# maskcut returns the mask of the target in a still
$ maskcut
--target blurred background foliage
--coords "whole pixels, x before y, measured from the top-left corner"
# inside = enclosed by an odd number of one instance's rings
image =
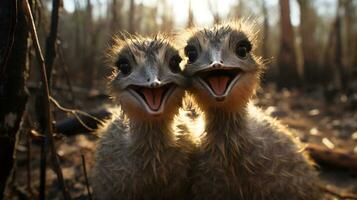
[[[110,45],[113,34],[123,31],[145,35],[152,35],[158,32],[179,32],[189,26],[207,26],[233,19],[248,17],[256,20],[259,25],[261,37],[257,53],[270,61],[263,82],[276,82],[279,88],[299,87],[308,90],[321,88],[327,99],[333,99],[335,95],[342,93],[355,98],[357,65],[357,1],[343,0],[229,0],[222,1],[206,0],[64,0],[61,5],[57,50],[63,55],[57,57],[56,67],[53,73],[54,85],[66,85],[61,65],[66,65],[71,81],[74,85],[90,89],[101,89],[110,70],[105,63],[105,49]],[[42,43],[44,44],[49,28],[49,22],[52,6],[51,0],[33,1],[33,8]]]
[[[113,107],[106,90],[107,78],[112,72],[105,60],[106,49],[111,45],[113,35],[123,32],[145,35],[154,35],[159,32],[168,32],[181,33],[186,27],[205,26],[241,18],[249,18],[258,24],[260,42],[255,53],[268,61],[266,72],[254,103],[264,108],[266,113],[281,120],[306,144],[318,144],[321,151],[315,152],[314,159],[329,152],[324,161],[333,166],[349,168],[341,173],[336,170],[332,173],[321,170],[323,178],[344,190],[357,193],[356,165],[357,157],[357,0],[351,0],[29,0],[42,49],[44,54],[52,97],[56,102],[47,107],[43,102],[43,95],[38,58],[33,44],[29,37],[29,27],[20,4],[27,1],[2,0],[0,8],[0,24],[9,29],[0,29],[0,36],[8,39],[0,40],[0,98],[1,102],[0,117],[0,160],[2,164],[0,172],[0,200],[6,181],[9,179],[10,199],[46,199],[61,199],[59,183],[53,170],[46,166],[46,145],[44,134],[47,126],[44,109],[51,108],[58,156],[65,181],[72,196],[76,199],[86,199],[86,182],[83,175],[81,157],[86,158],[89,170],[92,166],[96,137],[88,132],[94,132],[99,122],[78,111],[64,108],[81,109],[101,118],[110,115],[108,107]],[[86,127],[78,123],[78,112],[82,119],[88,122]],[[17,2],[18,13],[10,8],[15,8]],[[13,49],[9,48],[8,44],[13,44]],[[15,39],[8,37],[12,33]],[[17,26],[11,26],[17,21]]]

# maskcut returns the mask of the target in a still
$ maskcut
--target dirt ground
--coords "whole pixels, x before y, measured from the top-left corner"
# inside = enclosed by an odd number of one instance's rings
[[[335,99],[333,104],[326,104],[322,99],[324,93],[316,91],[307,93],[285,90],[277,92],[274,86],[270,85],[259,91],[255,103],[265,109],[267,113],[271,114],[281,120],[297,133],[302,142],[315,143],[324,145],[330,148],[341,148],[357,155],[357,112],[350,109],[347,97],[341,96]],[[92,164],[96,139],[95,137],[86,135],[78,135],[71,137],[64,137],[56,141],[57,148],[64,177],[73,199],[87,199],[87,194],[85,181],[81,159],[81,155],[84,155],[89,175]],[[36,142],[31,143],[30,160],[27,159],[26,135],[22,133],[17,151],[17,167],[15,179],[15,189],[13,193],[14,199],[21,199],[21,195],[24,191],[33,193],[33,197],[38,196],[39,178],[40,148]],[[357,194],[357,172],[320,166],[321,178],[329,184],[337,187],[342,191],[352,192]],[[62,199],[62,195],[58,183],[57,178],[50,166],[47,170],[47,194],[48,199]],[[95,108],[99,104],[92,103]],[[28,172],[28,164],[30,167],[30,175]],[[30,184],[31,190],[28,189]]]

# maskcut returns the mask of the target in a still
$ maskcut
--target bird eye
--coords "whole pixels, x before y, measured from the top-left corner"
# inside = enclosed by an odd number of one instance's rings
[[[245,58],[250,51],[251,51],[252,47],[251,43],[249,41],[245,40],[238,42],[236,46],[235,52],[237,56],[241,58]]]
[[[194,47],[196,46],[191,45],[187,45],[189,46],[186,46],[184,50],[185,54],[189,59],[189,63],[192,63],[196,61],[198,57],[198,53],[196,48]]]
[[[169,67],[170,69],[173,73],[177,73],[181,72],[180,63],[182,60],[180,56],[179,55],[175,55],[170,59],[169,63]]]
[[[122,74],[126,76],[130,74],[131,70],[131,68],[129,60],[125,58],[120,58],[116,63],[116,65],[118,69]]]

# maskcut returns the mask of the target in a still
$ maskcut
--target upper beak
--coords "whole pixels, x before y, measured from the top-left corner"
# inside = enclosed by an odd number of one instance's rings
[[[209,65],[209,68],[222,68],[223,67],[223,63],[222,62],[214,61]]]
[[[148,84],[149,87],[153,88],[157,88],[162,86],[164,84],[156,77],[155,76],[154,80],[150,81]]]
[[[221,63],[221,64],[223,63],[222,58],[221,51],[216,49],[213,49],[211,52],[210,57],[212,61],[212,65],[214,63]]]

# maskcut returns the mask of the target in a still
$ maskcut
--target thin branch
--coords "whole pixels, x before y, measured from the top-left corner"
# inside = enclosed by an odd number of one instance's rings
[[[89,183],[86,169],[86,165],[85,158],[83,154],[81,154],[82,162],[83,170],[86,184],[88,195],[88,199],[91,200],[92,200],[92,196],[90,191],[90,187]]]
[[[78,134],[86,134],[93,133],[93,131],[91,131],[86,128],[78,121],[76,117],[71,117],[58,121],[56,121],[54,128],[57,133],[60,133],[65,135],[66,136],[72,136]],[[112,112],[107,109],[103,109],[92,111],[90,111],[89,114],[94,116],[99,119],[105,121],[111,118],[112,116]],[[80,114],[81,119],[85,124],[91,128],[96,130],[96,132],[101,125],[97,121],[92,119],[92,118],[81,115]],[[90,134],[96,137],[98,137],[98,135],[94,134]]]
[[[58,103],[53,97],[50,97],[51,102],[59,109],[65,112],[71,113],[77,119],[79,123],[89,131],[94,131],[96,130],[90,127],[84,122],[83,121],[78,114],[80,114],[84,116],[88,117],[92,119],[100,124],[104,124],[104,121],[103,121],[96,117],[90,114],[83,111],[78,110],[74,109],[71,109],[65,108]]]
[[[308,152],[312,159],[314,159],[318,164],[323,165],[328,165],[341,168],[350,170],[351,171],[356,171],[357,169],[357,154],[351,153],[349,151],[342,149],[339,148],[329,149],[327,147],[320,145],[311,143],[307,145],[305,150]],[[345,159],[340,159],[343,158]]]
[[[68,112],[74,113],[76,114],[78,113],[91,118],[99,123],[103,123],[105,122],[92,115],[90,115],[90,114],[80,110],[74,109],[72,109],[66,108],[62,106],[52,97],[50,97],[51,102],[55,104],[57,108],[58,108],[63,111]]]
[[[343,192],[338,192],[337,189],[329,187],[330,186],[320,185],[318,186],[320,187],[322,191],[337,197],[341,199],[348,199],[357,200],[357,195],[355,194],[351,194]]]
[[[37,56],[39,60],[40,66],[41,75],[43,86],[44,100],[43,98],[44,105],[44,109],[47,121],[47,126],[45,130],[46,132],[46,136],[45,145],[47,140],[49,145],[51,152],[51,159],[61,187],[64,199],[66,200],[70,200],[71,198],[64,181],[62,172],[59,163],[54,143],[52,132],[52,122],[50,106],[50,93],[46,73],[46,68],[44,60],[39,43],[35,26],[32,13],[29,4],[27,0],[22,0],[23,6],[26,16],[29,23],[29,27],[31,32],[32,39],[34,44]]]

